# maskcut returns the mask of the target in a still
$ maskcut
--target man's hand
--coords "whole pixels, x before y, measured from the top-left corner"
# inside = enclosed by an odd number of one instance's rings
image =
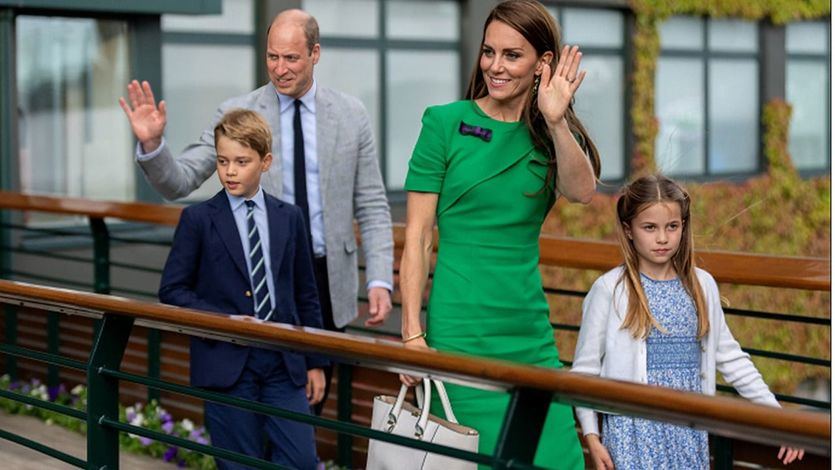
[[[383,287],[373,287],[368,290],[369,302],[369,317],[365,322],[365,326],[370,327],[380,326],[384,323],[392,309],[391,296],[389,290]]]
[[[307,371],[308,379],[306,386],[306,394],[310,404],[315,405],[323,400],[325,388],[325,377],[324,370],[320,368],[315,368]]]
[[[133,132],[140,143],[144,152],[149,153],[157,149],[161,144],[163,134],[167,119],[167,113],[165,101],[160,101],[158,108],[150,84],[144,80],[141,85],[136,79],[128,84],[128,98],[130,105],[123,97],[119,97],[119,103],[129,120]]]

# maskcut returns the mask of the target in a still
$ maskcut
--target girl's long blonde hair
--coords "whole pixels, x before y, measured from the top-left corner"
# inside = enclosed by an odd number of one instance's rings
[[[709,331],[709,322],[704,294],[695,272],[692,227],[690,219],[690,196],[684,188],[674,181],[659,174],[641,177],[625,187],[617,202],[617,234],[624,260],[625,269],[618,282],[624,284],[628,294],[628,303],[627,312],[621,328],[629,330],[636,339],[645,339],[650,333],[653,327],[663,331],[651,312],[640,279],[639,262],[638,255],[632,241],[627,237],[626,228],[630,226],[633,219],[650,205],[658,203],[674,203],[680,206],[682,221],[682,236],[678,250],[671,259],[673,267],[683,286],[694,302],[698,319],[698,337],[702,338]]]

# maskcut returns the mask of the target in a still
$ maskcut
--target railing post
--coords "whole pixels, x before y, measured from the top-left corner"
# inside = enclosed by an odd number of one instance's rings
[[[160,355],[161,347],[161,331],[154,329],[148,329],[147,334],[147,373],[149,378],[154,379],[161,379]],[[158,388],[148,387],[147,394],[148,402],[155,400],[159,401],[160,397],[160,392]]]
[[[10,306],[4,306],[5,322],[6,322],[5,329],[5,343],[10,346],[17,346],[17,335],[18,317],[16,307]],[[18,377],[17,357],[6,353],[5,358],[6,373],[10,376],[10,381],[16,381]]]
[[[552,393],[534,389],[517,388],[512,393],[503,424],[497,442],[494,455],[499,460],[513,460],[520,463],[533,464],[534,459],[549,408],[552,401]],[[503,468],[495,463],[494,468]]]
[[[60,355],[59,347],[60,345],[60,314],[56,312],[49,312],[47,316],[47,351],[52,354],[56,355]],[[53,364],[50,364],[47,369],[47,378],[46,382],[48,387],[58,387],[60,383],[59,371],[59,367]]]
[[[103,218],[90,217],[89,219],[94,245],[94,249],[93,253],[94,257],[94,292],[102,294],[110,294],[110,266],[109,262],[110,256],[109,235],[108,230]]]
[[[134,321],[133,317],[124,317],[105,314],[97,333],[88,364],[87,375],[88,396],[87,411],[87,453],[88,469],[105,470],[119,469],[119,431],[102,426],[99,419],[106,417],[115,420],[119,419],[118,406],[119,400],[119,381],[99,374],[101,368],[119,370]]]
[[[346,363],[340,363],[337,367],[338,386],[337,409],[337,417],[340,422],[351,422],[352,418],[352,386],[353,366]],[[352,461],[352,451],[353,439],[351,435],[339,433],[337,437],[337,463],[342,467],[353,468]]]
[[[108,230],[103,218],[89,217],[89,222],[92,234],[93,242],[93,254],[94,258],[93,262],[94,272],[94,292],[102,294],[110,294],[110,270],[109,259],[110,251]],[[93,327],[95,339],[101,327],[101,320],[96,320]]]
[[[733,443],[731,439],[720,436],[712,436],[714,439],[713,453],[714,461],[714,470],[732,470],[734,460],[733,453]]]

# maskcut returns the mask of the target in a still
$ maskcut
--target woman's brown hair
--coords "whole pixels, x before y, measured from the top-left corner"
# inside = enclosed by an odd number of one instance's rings
[[[550,13],[536,0],[508,0],[497,5],[488,16],[484,25],[482,40],[483,44],[487,28],[493,21],[499,21],[509,26],[521,34],[534,48],[539,56],[549,51],[553,52],[553,59],[549,65],[552,72],[555,71],[561,49],[558,27]],[[528,96],[522,117],[538,150],[548,157],[548,170],[547,181],[556,181],[558,174],[554,145],[545,120],[536,102],[536,94],[532,91]],[[574,112],[572,99],[565,115],[570,130],[590,160],[596,178],[600,175],[600,159],[598,151],[585,128]],[[487,95],[488,91],[478,60],[477,60],[469,82],[466,99],[477,99]]]
[[[690,196],[684,188],[674,181],[662,175],[651,175],[639,178],[624,188],[617,202],[617,234],[624,260],[625,268],[619,282],[624,284],[628,294],[628,306],[622,328],[630,331],[635,338],[647,338],[653,326],[663,331],[651,312],[640,280],[639,261],[637,252],[626,231],[634,218],[649,206],[658,203],[673,203],[679,205],[682,219],[682,232],[681,241],[678,249],[671,259],[673,267],[684,288],[693,300],[698,319],[698,338],[702,337],[709,331],[709,322],[704,295],[695,271],[692,226],[690,219]]]

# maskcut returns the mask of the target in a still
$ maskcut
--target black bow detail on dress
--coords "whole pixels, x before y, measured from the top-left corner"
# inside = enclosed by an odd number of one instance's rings
[[[492,137],[492,130],[473,125],[469,125],[461,121],[459,128],[459,132],[463,135],[470,135],[478,137],[486,142],[490,142]]]

